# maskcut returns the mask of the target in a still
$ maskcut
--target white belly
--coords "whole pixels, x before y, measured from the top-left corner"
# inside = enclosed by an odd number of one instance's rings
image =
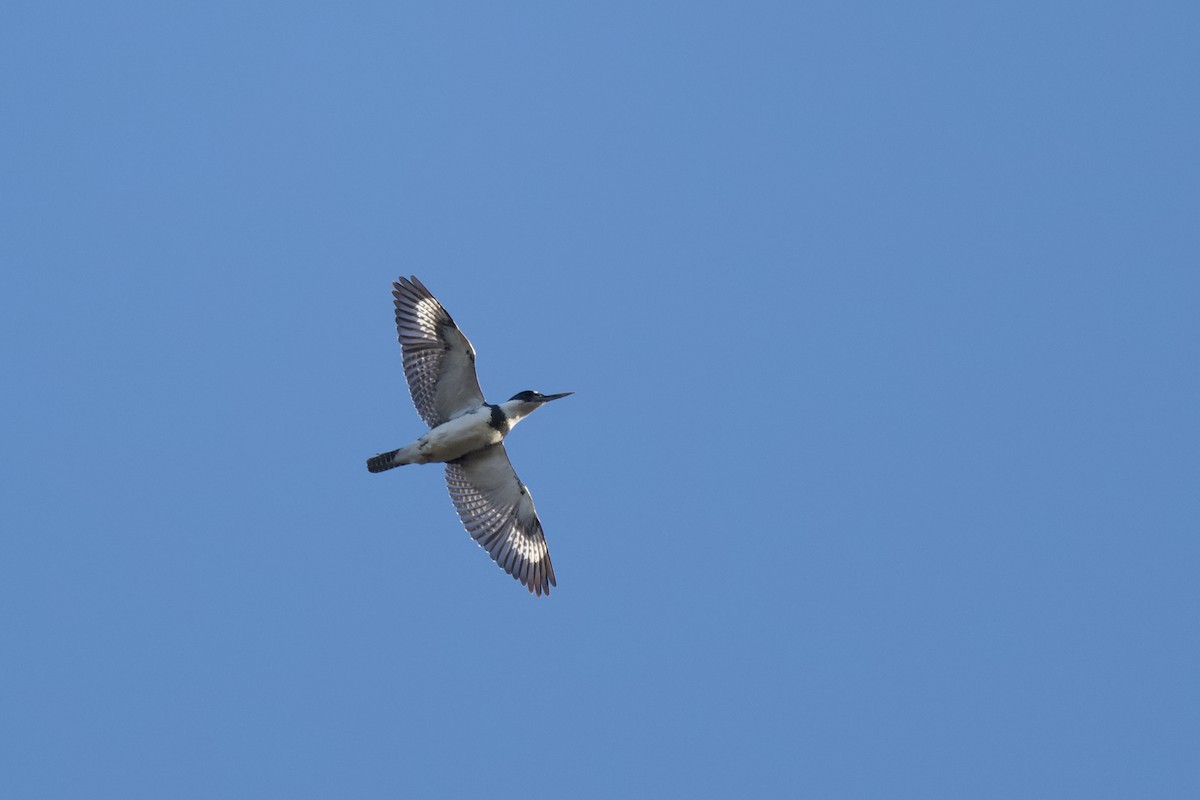
[[[465,455],[503,440],[503,434],[489,424],[491,409],[486,405],[479,409],[468,413],[433,428],[409,447],[416,450],[414,461],[420,463],[452,461]]]

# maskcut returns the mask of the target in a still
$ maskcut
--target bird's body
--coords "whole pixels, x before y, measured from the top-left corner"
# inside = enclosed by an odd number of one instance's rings
[[[486,403],[438,425],[407,446],[371,459],[369,463],[370,471],[377,472],[406,464],[454,461],[470,453],[501,443],[512,427],[541,403],[553,398],[542,397],[535,405],[515,399],[496,405]]]
[[[474,370],[475,350],[441,305],[416,278],[401,278],[394,285],[397,328],[404,355],[405,372],[416,408],[431,430],[405,447],[367,459],[370,472],[380,472],[408,464],[444,462],[451,498],[467,530],[498,564],[535,594],[547,594],[556,583],[540,523],[530,495],[509,463],[502,441],[516,423],[547,402],[572,393],[545,395],[532,391],[521,392],[502,404],[488,404],[484,399]]]
[[[486,404],[437,426],[410,444],[371,460],[370,471],[376,472],[408,464],[453,461],[470,453],[501,442],[505,432],[492,424],[493,417],[492,406]]]

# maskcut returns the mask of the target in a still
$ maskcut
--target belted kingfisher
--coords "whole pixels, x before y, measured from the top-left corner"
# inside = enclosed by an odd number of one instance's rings
[[[415,276],[392,283],[397,327],[405,373],[416,409],[431,430],[409,445],[368,459],[367,468],[374,473],[413,463],[445,462],[450,497],[466,530],[497,564],[539,597],[557,585],[541,525],[528,489],[515,474],[502,442],[514,425],[547,402],[568,396],[574,392],[546,395],[526,390],[499,404],[486,403],[475,372],[475,350],[440,303]]]

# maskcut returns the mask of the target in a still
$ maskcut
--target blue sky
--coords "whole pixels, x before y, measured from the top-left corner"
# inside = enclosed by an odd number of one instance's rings
[[[0,337],[5,374],[0,569],[0,791],[21,798],[463,797],[1182,798],[1200,795],[1199,376],[1200,142],[1200,14],[1191,3],[782,3],[108,4],[7,2],[0,14],[0,256],[5,272]],[[436,466],[368,475],[363,460],[422,433],[400,369],[388,284],[399,273],[419,275],[474,341],[483,389],[493,401],[524,389],[578,392],[515,430],[509,454],[538,501],[560,585],[539,601],[500,572],[459,526]]]

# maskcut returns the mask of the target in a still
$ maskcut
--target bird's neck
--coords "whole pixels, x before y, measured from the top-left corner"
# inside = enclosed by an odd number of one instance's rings
[[[507,420],[510,429],[527,416],[537,407],[537,404],[531,404],[516,400],[509,400],[498,405]]]

